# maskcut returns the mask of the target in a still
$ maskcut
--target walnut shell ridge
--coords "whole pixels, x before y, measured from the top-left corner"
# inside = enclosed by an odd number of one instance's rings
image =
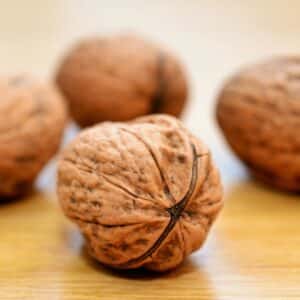
[[[291,191],[300,191],[300,64],[300,57],[278,57],[245,68],[228,80],[218,96],[217,113],[217,120],[230,146],[256,177],[269,184],[278,188]]]
[[[133,35],[119,35],[110,37],[84,39],[77,43],[65,56],[58,69],[56,80],[67,101],[72,116],[78,124],[83,127],[92,125],[104,121],[127,121],[140,116],[155,113],[164,113],[179,116],[185,105],[188,94],[187,81],[184,68],[175,56],[151,43]]]
[[[83,131],[78,136],[64,151],[58,166],[58,196],[65,215],[78,225],[86,239],[90,254],[104,264],[115,268],[128,269],[142,266],[157,271],[163,271],[176,267],[192,252],[201,247],[211,226],[222,206],[222,189],[218,172],[214,166],[210,153],[204,145],[187,131],[177,119],[164,115],[155,115],[136,119],[129,123],[104,123]]]
[[[1,156],[0,163],[0,197],[3,198],[19,196],[29,191],[35,179],[43,167],[58,149],[63,132],[67,116],[65,104],[59,92],[51,85],[40,83],[29,76],[23,75],[19,75],[0,79],[0,152]]]

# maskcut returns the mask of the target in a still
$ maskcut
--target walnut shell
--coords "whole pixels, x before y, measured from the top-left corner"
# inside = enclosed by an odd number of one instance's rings
[[[211,226],[222,206],[222,189],[218,173],[212,162],[211,156],[207,148],[187,131],[177,119],[163,115],[156,115],[136,119],[129,123],[104,123],[84,131],[67,147],[59,163],[58,174],[58,195],[65,214],[79,226],[86,239],[91,255],[104,264],[117,268],[136,268],[141,266],[158,271],[164,271],[175,267],[182,262],[184,258],[202,245]]]
[[[164,113],[179,116],[183,109],[187,98],[187,82],[183,68],[177,59],[171,54],[146,41],[130,34],[104,38],[92,38],[80,41],[67,55],[59,68],[57,76],[57,82],[67,100],[71,114],[77,123],[82,126],[89,126],[104,121],[126,121],[144,115],[155,113]]]
[[[14,197],[25,193],[30,190],[35,179],[38,174],[47,161],[53,156],[58,148],[63,131],[66,119],[66,108],[61,96],[54,87],[38,83],[38,82],[28,76],[19,75],[7,78],[0,78],[0,154],[2,159],[0,161],[0,198]]]
[[[218,98],[217,113],[217,119],[230,145],[235,152],[247,165],[256,177],[276,187],[292,191],[300,191],[300,73],[300,57],[280,57],[243,69],[226,83]]]

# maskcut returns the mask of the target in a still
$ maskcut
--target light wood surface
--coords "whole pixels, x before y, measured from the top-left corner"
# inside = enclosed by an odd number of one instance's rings
[[[76,228],[64,219],[55,200],[55,196],[37,193],[18,202],[2,204],[0,208],[0,233],[1,239],[0,254],[0,299],[76,299],[80,300],[95,299],[299,299],[300,265],[300,237],[299,233],[300,221],[299,215],[300,203],[298,197],[275,193],[251,181],[243,181],[232,186],[226,193],[226,208],[203,249],[190,257],[181,267],[170,273],[159,275],[138,271],[115,272],[105,268],[91,260],[85,253],[82,240]]]
[[[0,204],[0,300],[32,299],[36,300],[145,299],[300,299],[300,196],[281,193],[270,189],[252,180],[224,143],[214,122],[213,113],[213,100],[219,86],[223,79],[242,64],[274,54],[300,52],[300,20],[298,16],[300,2],[296,1],[194,1],[101,1],[17,0],[0,2],[0,57],[1,73],[27,71],[46,78],[51,78],[57,59],[65,47],[78,37],[87,33],[119,31],[123,29],[133,29],[167,45],[180,55],[188,68],[192,85],[191,101],[184,117],[185,124],[211,147],[216,162],[220,168],[225,188],[225,206],[203,249],[192,255],[183,265],[172,272],[160,275],[139,271],[116,272],[105,268],[91,260],[86,254],[81,237],[76,228],[62,214],[55,195],[55,161],[51,162],[39,178],[36,191],[31,195],[17,201]],[[67,129],[65,143],[74,136],[76,129],[72,126]]]

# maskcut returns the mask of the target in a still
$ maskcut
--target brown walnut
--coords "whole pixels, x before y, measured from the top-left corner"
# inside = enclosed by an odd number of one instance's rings
[[[0,78],[0,152],[1,156],[0,163],[0,198],[13,197],[26,193],[31,187],[36,177],[42,168],[46,163],[55,153],[59,145],[66,119],[66,108],[60,94],[54,87],[42,84],[27,76],[21,75],[7,78]]]
[[[229,80],[223,88],[218,98],[217,113],[217,119],[230,145],[235,152],[247,165],[256,177],[274,186],[291,191],[300,191],[300,57],[279,57],[244,69]]]
[[[132,35],[120,35],[106,38],[91,38],[80,41],[66,56],[58,70],[57,82],[67,100],[71,114],[77,123],[82,126],[89,126],[104,121],[126,121],[144,115],[155,113],[164,113],[179,116],[183,109],[187,98],[187,82],[183,68],[177,59],[173,55],[151,43]]]
[[[136,268],[141,266],[158,271],[164,271],[175,267],[182,262],[184,258],[202,245],[211,226],[222,206],[222,190],[218,172],[214,166],[208,149],[197,139],[188,132],[177,119],[164,115],[155,115],[136,119],[129,123],[104,123],[81,132],[77,138],[66,148],[59,164],[58,173],[58,195],[65,214],[79,226],[86,239],[90,254],[104,264],[117,268]]]

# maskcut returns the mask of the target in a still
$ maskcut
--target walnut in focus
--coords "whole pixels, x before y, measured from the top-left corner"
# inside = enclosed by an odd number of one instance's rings
[[[164,113],[176,116],[180,115],[187,99],[187,80],[182,66],[176,57],[153,44],[133,35],[120,35],[106,38],[92,38],[80,41],[66,56],[58,70],[57,82],[67,100],[71,114],[77,123],[82,126],[89,126],[104,121],[126,121],[144,115],[155,113]]]
[[[42,168],[46,163],[55,153],[59,146],[66,119],[66,108],[60,94],[54,87],[42,84],[27,76],[19,76],[4,78],[0,78],[0,151],[1,156],[0,163],[0,197],[5,198],[18,196],[23,194],[30,190],[35,179]]]
[[[141,266],[158,271],[164,271],[175,267],[181,263],[185,257],[202,245],[211,226],[222,206],[222,190],[218,172],[214,166],[208,149],[197,139],[188,132],[177,119],[164,115],[155,115],[136,119],[129,123],[104,123],[81,132],[77,138],[66,148],[59,164],[58,173],[58,195],[65,214],[79,226],[86,239],[90,254],[104,264],[117,268],[136,268]]]
[[[217,118],[228,142],[237,155],[245,162],[255,176],[265,182],[282,189],[293,191],[300,191],[300,57],[279,57],[244,69],[229,80],[223,88],[218,98],[217,113]]]

